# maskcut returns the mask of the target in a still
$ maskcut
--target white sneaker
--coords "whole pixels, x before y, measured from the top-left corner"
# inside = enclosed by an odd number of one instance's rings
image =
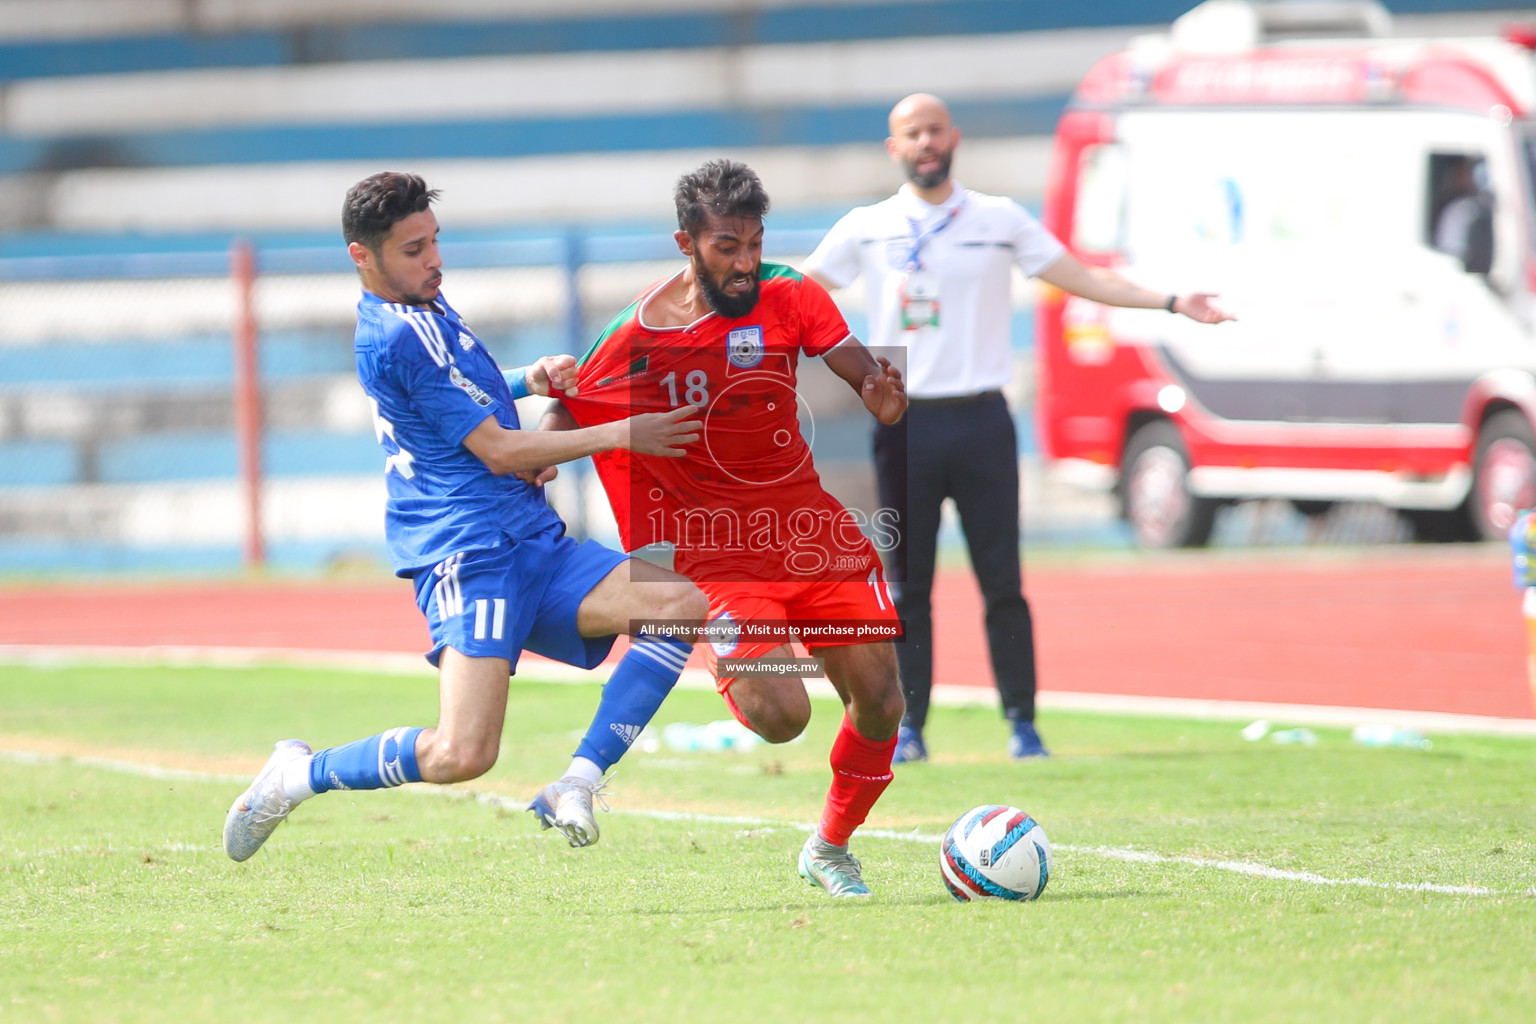
[[[238,862],[246,860],[252,856],[293,809],[294,803],[285,793],[282,786],[283,766],[297,758],[309,756],[313,750],[303,741],[291,739],[277,742],[273,753],[247,790],[234,802],[227,815],[223,833],[223,846],[229,857]]]
[[[594,800],[606,811],[609,807],[605,798],[606,780],[593,783],[571,776],[566,776],[544,787],[527,807],[536,816],[542,829],[556,828],[565,836],[572,847],[584,847],[596,843],[599,837],[599,829],[595,819]]]

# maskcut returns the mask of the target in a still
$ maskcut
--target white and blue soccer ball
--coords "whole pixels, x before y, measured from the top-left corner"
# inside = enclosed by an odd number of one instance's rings
[[[943,837],[940,853],[941,875],[948,890],[957,901],[966,902],[979,899],[1035,900],[1045,888],[1050,876],[1051,846],[1042,827],[1030,816],[1018,808],[1001,805],[986,805],[974,809],[958,818]]]

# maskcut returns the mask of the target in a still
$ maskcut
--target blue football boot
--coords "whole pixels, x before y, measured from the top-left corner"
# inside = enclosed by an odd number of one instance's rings
[[[1050,756],[1032,722],[1021,720],[1017,720],[1012,723],[1013,731],[1008,744],[1008,752],[1010,757],[1017,759],[1046,758]]]
[[[892,760],[893,764],[921,762],[928,760],[928,753],[920,730],[904,725],[899,727],[896,746],[894,750]]]

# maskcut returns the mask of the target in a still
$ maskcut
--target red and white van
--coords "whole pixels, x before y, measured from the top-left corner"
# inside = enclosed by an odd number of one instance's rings
[[[1405,511],[1425,539],[1501,538],[1520,507],[1536,506],[1536,72],[1531,33],[1511,30],[1507,38],[1408,40],[1377,36],[1263,42],[1275,18],[1304,9],[1314,21],[1365,13],[1364,30],[1388,18],[1377,4],[1257,4],[1212,0],[1181,18],[1169,36],[1149,37],[1095,65],[1058,125],[1044,222],[1086,262],[1113,266],[1152,288],[1218,292],[1241,320],[1213,328],[1158,311],[1112,309],[1052,291],[1038,310],[1038,409],[1044,453],[1057,474],[1116,491],[1140,544],[1154,547],[1203,545],[1219,504],[1253,498],[1288,498],[1309,512],[1343,500],[1373,500]]]

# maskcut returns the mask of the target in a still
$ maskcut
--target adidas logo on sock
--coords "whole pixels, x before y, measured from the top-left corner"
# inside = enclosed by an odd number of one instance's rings
[[[632,744],[642,730],[642,726],[630,724],[611,723],[610,728],[627,746]]]

